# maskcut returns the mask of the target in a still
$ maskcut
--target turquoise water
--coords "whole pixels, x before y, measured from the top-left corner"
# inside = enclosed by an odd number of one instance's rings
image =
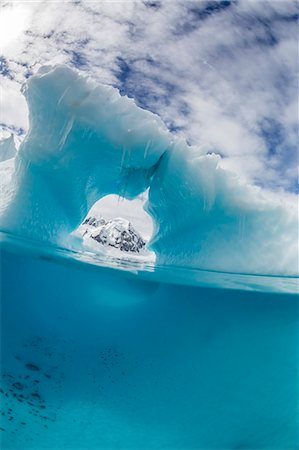
[[[57,249],[45,249],[1,234],[1,449],[8,449],[298,449],[298,280],[291,278],[262,277],[165,268],[154,268],[145,264],[116,260],[102,261],[90,255],[75,254]]]

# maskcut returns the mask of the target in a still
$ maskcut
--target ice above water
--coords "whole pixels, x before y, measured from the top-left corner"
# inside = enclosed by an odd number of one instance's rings
[[[132,100],[120,96],[117,90],[107,86],[99,86],[89,80],[80,77],[78,73],[66,67],[60,66],[53,69],[44,67],[36,76],[29,79],[24,89],[29,109],[30,128],[15,160],[15,170],[9,194],[13,197],[1,216],[1,227],[12,232],[48,242],[65,244],[65,237],[79,225],[93,204],[102,197],[111,194],[123,195],[128,198],[133,198],[147,188],[155,166],[170,143],[169,133],[159,118],[149,112],[138,109]]]
[[[42,67],[37,74],[29,79],[23,89],[29,108],[30,129],[17,154],[11,178],[1,182],[2,186],[0,226],[2,230],[48,243],[66,246],[71,245],[70,233],[78,227],[94,203],[112,193],[132,200],[148,188],[148,200],[146,209],[153,218],[155,226],[150,248],[155,251],[157,264],[236,272],[281,275],[298,275],[298,240],[297,207],[269,197],[259,188],[247,185],[234,174],[220,168],[218,155],[208,155],[199,147],[191,147],[171,134],[158,116],[137,107],[132,99],[122,97],[116,89],[98,84],[66,66]]]
[[[8,137],[4,138],[0,140],[0,162],[2,162],[10,159],[14,157],[16,153],[16,148],[13,134],[12,134]]]

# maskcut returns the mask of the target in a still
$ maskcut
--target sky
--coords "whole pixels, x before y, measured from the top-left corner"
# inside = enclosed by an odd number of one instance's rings
[[[28,127],[28,116],[26,103],[21,93],[21,85],[43,65],[65,63],[100,82],[118,87],[122,94],[134,98],[137,104],[158,114],[173,133],[185,137],[190,144],[204,146],[207,152],[215,152],[222,156],[221,165],[235,171],[248,181],[277,192],[298,192],[298,31],[299,3],[295,1],[256,0],[224,1],[149,0],[97,1],[2,1],[0,13],[0,66],[1,88],[0,128],[24,136]]]

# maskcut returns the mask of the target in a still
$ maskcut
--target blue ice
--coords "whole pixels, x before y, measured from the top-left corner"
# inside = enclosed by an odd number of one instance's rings
[[[27,81],[23,89],[29,107],[30,129],[15,159],[14,174],[2,200],[1,228],[16,234],[65,246],[69,245],[69,235],[81,222],[95,201],[109,194],[116,194],[131,199],[149,188],[147,210],[154,220],[155,230],[150,246],[157,256],[157,263],[196,268],[237,272],[284,275],[298,275],[297,229],[297,207],[267,196],[261,189],[245,184],[238,176],[219,167],[219,156],[206,154],[200,147],[191,147],[171,134],[157,116],[136,106],[133,100],[122,96],[112,87],[100,85],[65,66],[49,67],[45,66]]]
[[[16,155],[0,164],[1,336],[1,403],[0,430],[1,448],[18,450],[67,449],[97,450],[102,449],[194,449],[209,450],[264,449],[295,450],[298,446],[298,272],[296,206],[274,199],[259,188],[248,185],[236,175],[220,168],[218,155],[207,155],[202,148],[190,146],[170,133],[158,116],[137,107],[133,100],[121,96],[115,88],[100,85],[65,66],[42,67],[22,88],[29,107],[30,128]],[[72,235],[94,203],[110,193],[131,199],[148,190],[146,209],[154,221],[154,231],[149,247],[156,252],[156,265],[88,253]]]

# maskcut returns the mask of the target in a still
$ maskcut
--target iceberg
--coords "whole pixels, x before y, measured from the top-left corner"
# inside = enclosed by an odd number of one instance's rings
[[[1,293],[1,418],[0,431],[2,448],[27,450],[56,448],[75,449],[176,449],[298,449],[298,277],[260,276],[260,272],[291,274],[296,271],[296,207],[268,198],[264,192],[241,181],[237,176],[222,169],[218,155],[206,155],[203,149],[189,146],[171,134],[157,116],[141,109],[111,87],[101,86],[64,66],[44,68],[28,80],[24,88],[30,111],[30,129],[14,158],[0,162],[1,207],[0,212]],[[116,202],[119,195],[135,201],[124,200],[114,217],[104,203],[112,196]],[[140,206],[144,206],[155,222],[151,241],[146,245],[153,226],[144,225],[149,216]],[[226,271],[253,271],[258,275],[216,272],[220,269]]]
[[[297,206],[269,196],[261,189],[247,184],[236,175],[220,167],[220,156],[206,153],[201,147],[191,146],[170,133],[157,115],[137,107],[133,100],[123,96],[113,87],[98,84],[66,66],[43,66],[22,88],[28,104],[30,128],[16,155],[10,181],[2,191],[0,224],[1,230],[64,247],[71,245],[71,234],[82,222],[95,202],[109,194],[115,194],[131,200],[148,189],[148,200],[145,207],[154,220],[155,230],[148,247],[155,252],[157,265],[170,265],[220,271],[276,275],[298,275],[298,231]]]

